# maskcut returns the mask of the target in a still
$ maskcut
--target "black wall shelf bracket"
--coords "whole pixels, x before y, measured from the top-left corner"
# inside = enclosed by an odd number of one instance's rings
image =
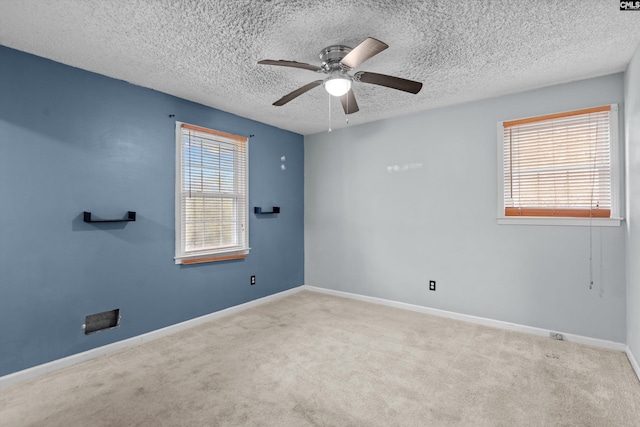
[[[254,207],[254,213],[257,215],[275,214],[279,214],[280,212],[280,207],[274,206],[272,209],[272,211],[266,212],[262,211],[262,207],[256,207],[258,206]]]
[[[92,212],[84,211],[84,222],[92,223],[96,223],[101,222],[101,223],[108,222],[125,222],[136,221],[136,212],[132,211],[128,211],[126,218],[114,219],[108,219],[92,218]]]

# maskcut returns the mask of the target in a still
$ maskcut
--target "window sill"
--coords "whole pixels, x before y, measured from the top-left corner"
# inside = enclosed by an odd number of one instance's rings
[[[202,254],[187,256],[175,257],[175,264],[179,264],[188,265],[204,263],[233,260],[244,259],[248,256],[249,250],[242,250],[242,251],[222,253],[212,254]]]
[[[543,217],[498,217],[496,222],[500,225],[533,225],[556,226],[587,226],[602,227],[616,227],[621,225],[623,218],[577,218]]]

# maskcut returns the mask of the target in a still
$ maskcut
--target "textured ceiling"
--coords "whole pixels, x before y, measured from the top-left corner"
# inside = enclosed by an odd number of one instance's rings
[[[292,68],[257,65],[259,59],[287,59],[319,65],[319,50],[335,43],[354,47],[368,37],[375,37],[391,46],[356,69],[398,76],[425,83],[418,95],[362,83],[353,84],[360,111],[347,117],[352,125],[488,97],[623,71],[640,41],[640,12],[619,11],[619,0],[562,1],[558,0],[468,0],[464,1],[388,0],[268,0],[257,1],[209,0],[0,0],[0,44],[163,92],[303,134],[309,134],[348,126],[338,99],[331,99],[321,85],[281,107],[270,105],[285,94],[323,76],[310,71]]]

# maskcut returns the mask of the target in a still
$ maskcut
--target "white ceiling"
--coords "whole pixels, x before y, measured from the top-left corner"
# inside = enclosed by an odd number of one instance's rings
[[[623,71],[640,41],[640,12],[619,11],[619,0],[467,0],[463,1],[423,0],[97,0],[0,0],[0,44],[207,105],[298,133],[309,134],[328,130],[329,124],[335,129],[348,126],[338,99],[331,99],[321,85],[279,108],[270,104],[295,89],[322,76],[307,70],[256,64],[261,59],[287,59],[319,65],[319,50],[335,43],[354,47],[369,36],[386,42],[390,47],[356,69],[398,76],[425,83],[418,95],[358,82],[353,87],[361,111],[349,116],[349,126],[483,98]]]

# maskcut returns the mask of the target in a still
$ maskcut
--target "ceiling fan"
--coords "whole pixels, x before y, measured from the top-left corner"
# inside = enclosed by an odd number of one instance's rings
[[[388,75],[362,71],[350,75],[349,72],[367,60],[390,46],[374,38],[368,38],[353,49],[343,45],[334,45],[324,48],[319,55],[322,62],[319,66],[294,61],[280,60],[261,60],[257,64],[283,66],[304,69],[329,75],[324,79],[314,81],[295,90],[273,103],[274,106],[281,106],[310,90],[322,84],[330,95],[340,97],[345,114],[350,114],[360,111],[351,86],[353,81],[383,86],[415,94],[421,90],[422,83]]]

